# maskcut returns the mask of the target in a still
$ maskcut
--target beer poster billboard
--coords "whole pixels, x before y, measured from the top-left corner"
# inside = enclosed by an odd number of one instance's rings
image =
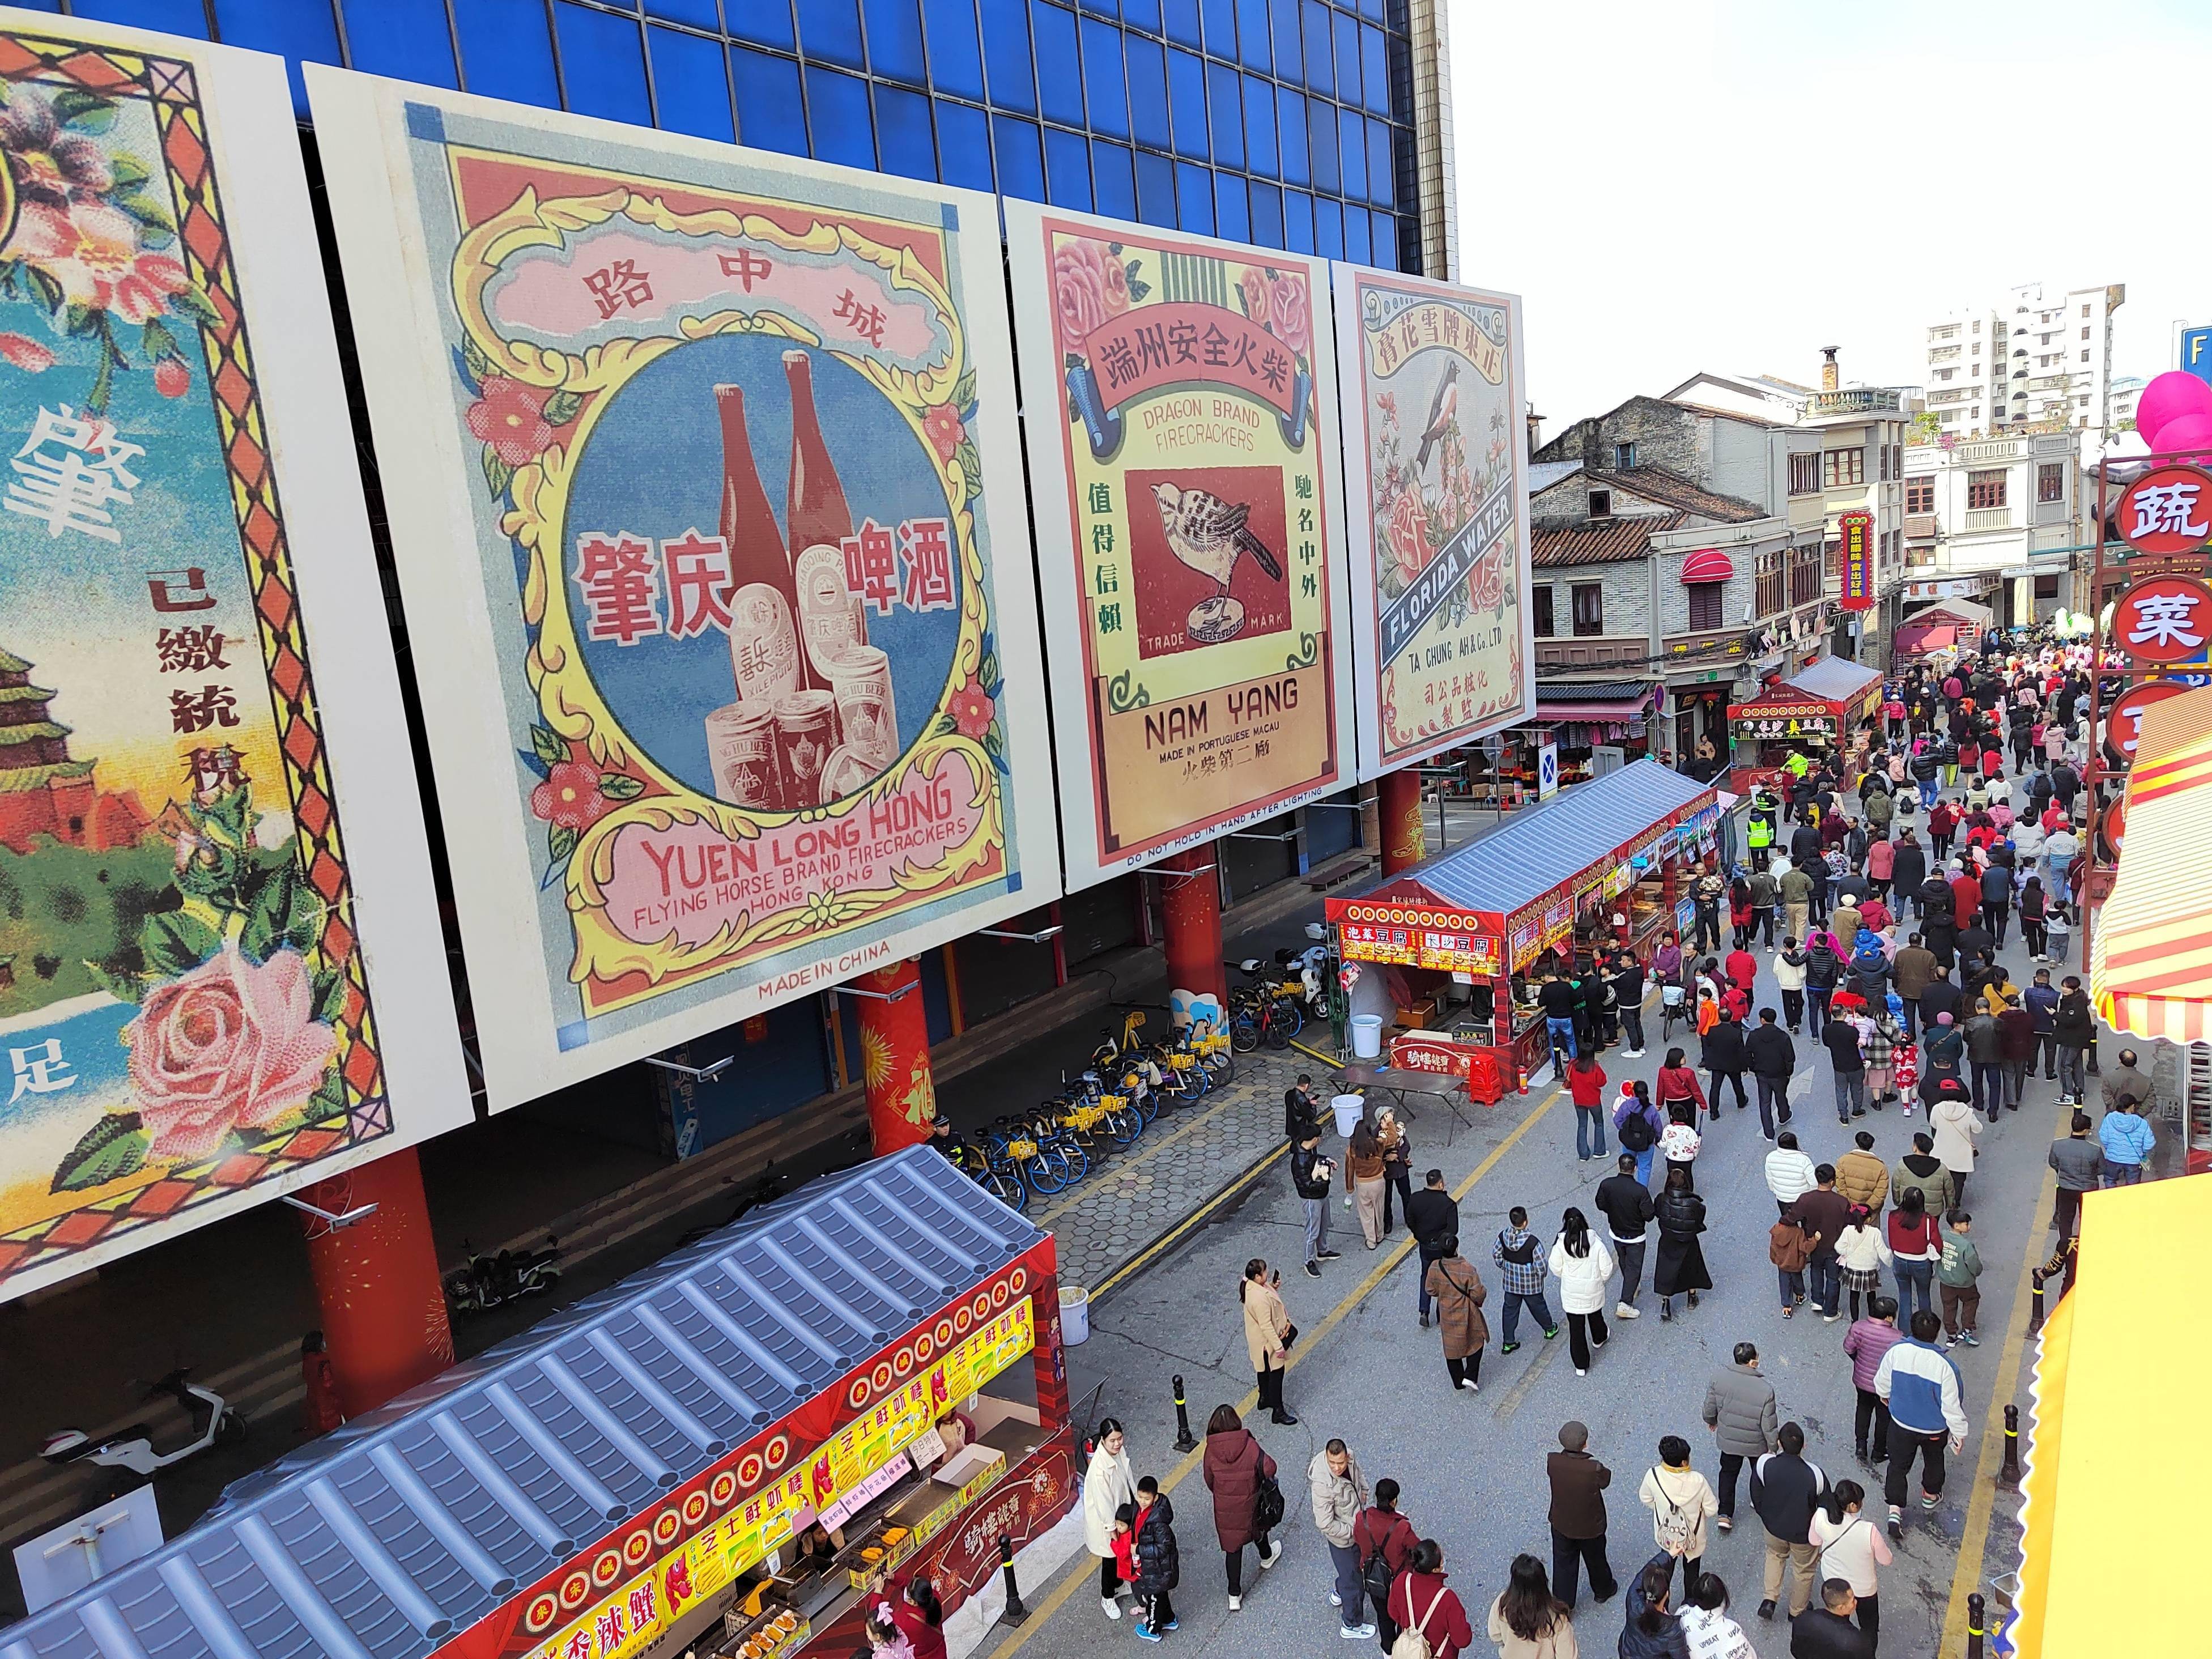
[[[507,1106],[945,942],[1057,896],[1046,729],[994,204],[989,197],[320,70],[309,77],[379,449],[403,592],[413,634],[491,1098]]]
[[[1064,854],[1069,884],[1077,888],[1342,787],[1351,767],[1334,372],[1324,262],[1006,202],[1042,590],[1049,630]]]
[[[468,1121],[472,1115],[411,761],[283,60],[50,15],[0,11],[0,422],[9,457],[0,510],[0,1299],[24,1293]]]
[[[1533,621],[1526,599],[1530,580],[1525,447],[1520,437],[1523,404],[1522,334],[1519,299],[1340,263],[1334,266],[1336,323],[1346,386],[1347,522],[1358,723],[1358,776],[1371,779],[1528,718],[1533,708]]]

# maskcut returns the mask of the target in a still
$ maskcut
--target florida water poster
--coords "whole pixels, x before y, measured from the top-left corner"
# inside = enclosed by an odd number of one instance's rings
[[[0,20],[0,412],[9,461],[0,491],[0,1297],[20,1293],[468,1120],[470,1106],[398,690],[282,59],[11,11]]]
[[[392,495],[395,552],[411,619],[493,1102],[507,1105],[897,960],[1055,896],[1045,730],[994,210],[990,198],[326,70],[310,76],[357,326],[391,349],[363,350],[372,415],[387,472],[420,485]]]
[[[1322,262],[1006,204],[1018,334],[1021,339],[1041,578],[1050,628],[1065,856],[1072,887],[1249,823],[1340,787],[1349,769],[1345,594],[1340,573],[1334,355]]]

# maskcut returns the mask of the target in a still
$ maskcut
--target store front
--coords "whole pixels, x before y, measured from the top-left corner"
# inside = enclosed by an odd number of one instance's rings
[[[1502,1073],[1522,1088],[1548,1074],[1549,1054],[1534,986],[1547,963],[1589,965],[1595,948],[1622,943],[1645,961],[1668,928],[1687,926],[1689,864],[1713,853],[1720,812],[1717,793],[1649,758],[1593,780],[1516,815],[1492,832],[1418,866],[1360,896],[1328,899],[1324,909],[1348,972],[1383,974],[1400,1026],[1447,1030],[1460,1042],[1494,1050]]]
[[[1906,615],[1892,637],[1892,668],[1933,659],[1955,659],[1962,653],[1972,654],[1996,622],[1991,610],[1968,599],[1953,598],[1936,601]]]
[[[1750,702],[1730,706],[1728,712],[1733,776],[1739,789],[1774,779],[1794,753],[1815,761],[1838,754],[1866,722],[1881,722],[1884,683],[1881,670],[1833,657],[1823,657],[1788,679],[1779,682]]]
[[[1069,1415],[1053,1242],[926,1148],[914,1148],[812,1186],[584,1302],[234,1487],[204,1522],[13,1630],[24,1652],[331,1654],[351,1659],[659,1659],[659,1655],[846,1656],[863,1648],[864,1585],[926,1573],[953,1620],[998,1571],[1002,1534],[1018,1550],[1054,1526],[1077,1502],[1080,1475]],[[354,1633],[384,1631],[372,1653]]]
[[[1650,755],[1660,690],[1655,681],[1632,680],[1610,682],[1565,681],[1538,684],[1532,727],[1548,728],[1558,750],[1561,784],[1580,783]]]

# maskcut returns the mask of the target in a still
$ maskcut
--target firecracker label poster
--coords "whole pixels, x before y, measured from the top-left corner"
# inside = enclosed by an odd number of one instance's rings
[[[500,1105],[690,1038],[1054,897],[1049,800],[1018,807],[1017,778],[1047,753],[994,216],[988,199],[762,155],[330,72],[313,78],[316,103],[363,151],[331,174],[350,290],[406,312],[389,322],[435,347],[367,374],[380,455],[403,458],[422,496],[394,510],[395,549],[419,655],[491,1092]],[[1032,821],[1047,852],[1032,868],[1021,835]]]
[[[1532,705],[1533,642],[1525,598],[1529,582],[1519,300],[1338,263],[1334,268],[1340,351],[1347,364],[1346,447],[1352,499],[1347,511],[1359,705],[1359,775],[1371,778],[1528,718]]]
[[[1018,329],[1023,343],[1040,567],[1051,630],[1066,862],[1073,886],[1281,811],[1340,786],[1348,764],[1334,380],[1324,265],[1306,260],[1007,204]]]
[[[0,492],[0,1297],[18,1293],[469,1118],[455,1024],[398,696],[282,60],[16,12],[0,14],[0,406],[9,461]]]

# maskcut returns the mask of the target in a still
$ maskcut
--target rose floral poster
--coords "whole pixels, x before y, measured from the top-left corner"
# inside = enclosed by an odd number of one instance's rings
[[[1065,855],[1071,887],[1261,820],[1343,786],[1352,766],[1334,347],[1322,263],[1009,203],[1006,204],[1042,586],[1048,623]]]
[[[23,12],[0,12],[0,404],[9,465],[0,489],[0,1297],[20,1293],[464,1121],[471,1114],[396,683],[282,60]]]
[[[505,1106],[829,988],[1056,896],[1043,714],[994,207],[988,198],[322,70],[309,79],[357,328],[371,407],[392,506],[395,552],[415,641],[490,1095]]]
[[[1348,524],[1359,708],[1359,775],[1366,779],[1412,764],[1528,718],[1533,708],[1533,643],[1525,597],[1529,583],[1520,301],[1510,297],[1339,263],[1333,267],[1340,354],[1346,364],[1345,428],[1351,499]]]

